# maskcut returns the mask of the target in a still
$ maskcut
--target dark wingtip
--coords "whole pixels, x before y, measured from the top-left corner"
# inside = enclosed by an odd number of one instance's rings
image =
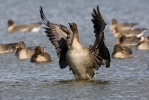
[[[43,21],[43,15],[42,17],[43,12],[42,6],[41,5],[39,10],[40,14],[41,19],[42,18],[42,23]]]
[[[43,10],[42,7],[41,5],[39,11],[41,12]]]
[[[92,17],[91,21],[92,21],[94,25],[94,29],[97,30],[94,32],[97,32],[98,35],[101,31],[102,33],[105,28],[106,24],[103,18],[102,19],[102,15],[99,9],[99,8],[98,4],[96,8],[93,8]]]
[[[99,6],[97,4],[97,9],[99,12]]]
[[[41,16],[41,12],[43,11],[42,8],[42,7],[41,5],[39,11]]]
[[[46,17],[45,16],[41,5],[40,8],[40,15],[42,20],[40,21],[46,25],[48,25],[48,23],[50,23]]]

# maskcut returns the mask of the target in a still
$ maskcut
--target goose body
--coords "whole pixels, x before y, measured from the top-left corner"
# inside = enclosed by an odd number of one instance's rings
[[[12,53],[16,50],[15,45],[16,47],[17,43],[11,43],[7,44],[0,44],[0,53]]]
[[[79,41],[79,37],[78,33],[77,24],[73,22],[71,23],[69,23],[70,29],[64,26],[59,24],[55,24],[49,21],[48,21],[43,12],[42,7],[40,10],[41,17],[44,23],[47,27],[43,27],[46,31],[45,32],[49,38],[49,39],[54,46],[55,46],[59,60],[59,64],[62,69],[68,66],[69,66],[73,73],[76,79],[87,79],[92,80],[94,77],[94,70],[98,70],[98,68],[102,65],[108,68],[110,67],[110,54],[107,47],[106,47],[104,38],[104,34],[103,30],[104,30],[106,24],[102,18],[98,6],[97,9],[94,9],[92,15],[93,18],[92,21],[94,25],[94,29],[95,35],[96,38],[94,43],[93,46],[89,46],[88,48],[83,47]]]
[[[116,44],[114,47],[114,49],[112,55],[113,58],[132,58],[133,57],[133,53],[131,49],[125,46],[121,46],[120,44]]]
[[[143,35],[146,31],[148,29],[144,28],[137,28],[133,29],[121,30],[119,28],[115,28],[115,30],[114,37],[118,38],[122,36],[123,35],[125,35],[127,37],[135,37],[136,36],[138,38],[142,36],[143,36]]]
[[[16,53],[17,58],[22,60],[26,59],[30,59],[35,52],[35,49],[33,48],[27,48],[24,42],[22,41],[18,42],[18,45],[16,47],[17,50]]]
[[[83,48],[80,48],[76,49],[69,49],[67,52],[66,57],[68,64],[69,65],[71,70],[72,70],[74,75],[76,78],[77,79],[92,79],[94,75],[94,69],[92,68],[93,62],[92,58],[91,60],[91,55],[89,51],[87,49]],[[86,70],[89,69],[89,71]]]
[[[148,37],[141,37],[140,43],[137,44],[136,48],[139,50],[149,50],[149,42]]]
[[[123,35],[119,38],[119,39],[118,43],[122,45],[120,46],[135,46],[139,43],[141,38],[133,37],[127,37]]]
[[[51,62],[52,61],[51,57],[44,49],[39,46],[38,45],[35,49],[35,52],[31,58],[31,62],[41,63],[44,62]]]
[[[118,21],[114,18],[113,18],[110,23],[110,31],[113,32],[114,32],[115,28],[120,28],[118,29],[124,30],[133,29],[134,26],[138,24],[139,23],[127,23],[129,22],[122,23],[118,23]]]
[[[38,32],[40,30],[41,24],[42,23],[38,23],[24,24],[14,25],[14,21],[13,20],[9,20],[8,23],[8,32],[12,33],[17,32]]]
[[[114,18],[113,18],[110,23],[110,31],[113,32],[115,31],[115,28],[120,28],[118,29],[124,30],[133,29],[134,26],[138,24],[139,23],[127,23],[129,22],[122,23],[118,23],[118,21]]]

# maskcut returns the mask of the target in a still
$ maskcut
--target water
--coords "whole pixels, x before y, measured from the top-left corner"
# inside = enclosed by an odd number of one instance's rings
[[[63,0],[59,1],[53,0],[0,0],[0,43],[11,43],[20,41],[24,41],[27,46],[38,46],[36,45],[44,46],[48,53],[50,53],[53,60],[51,63],[38,64],[32,63],[28,60],[18,60],[14,54],[1,54],[0,57],[0,100],[149,100],[149,61],[148,57],[149,51],[139,51],[134,48],[132,48],[134,54],[134,58],[121,60],[117,59],[112,59],[111,66],[110,68],[101,67],[96,73],[97,73],[94,81],[76,81],[71,71],[67,68],[62,70],[59,68],[58,61],[54,47],[49,41],[45,34],[43,28],[37,33],[14,33],[12,34],[7,32],[7,23],[8,19],[13,19],[17,24],[22,23],[29,23],[41,21],[39,10],[40,6],[42,6],[46,16],[51,21],[55,23],[59,23],[64,25],[68,27],[68,22],[76,22],[78,26],[80,35],[80,40],[82,44],[86,47],[93,44],[94,40],[93,28],[91,21],[91,15],[92,9],[98,5],[104,18],[107,25],[105,31],[106,42],[109,49],[112,54],[114,44],[116,40],[109,31],[109,23],[112,18],[116,18],[119,22],[137,22],[140,24],[135,27],[142,27],[149,28],[149,23],[148,25],[149,18],[148,14],[149,8],[148,3],[149,5],[149,0],[133,0],[129,1],[125,0],[81,0]],[[149,35],[147,31],[145,35]]]

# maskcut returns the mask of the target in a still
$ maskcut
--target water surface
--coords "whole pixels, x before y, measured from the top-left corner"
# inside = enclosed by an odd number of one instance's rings
[[[132,48],[134,54],[134,58],[121,60],[119,59],[112,59],[111,66],[110,68],[101,67],[96,73],[95,80],[93,81],[76,81],[72,73],[68,68],[61,70],[58,64],[58,58],[54,47],[49,41],[45,34],[43,28],[37,33],[14,33],[12,34],[7,32],[7,23],[8,19],[13,19],[17,24],[24,23],[30,23],[42,21],[41,20],[39,12],[40,6],[42,6],[46,16],[51,21],[55,23],[62,24],[68,27],[68,22],[76,22],[78,26],[80,39],[81,43],[86,47],[93,44],[94,40],[93,27],[91,20],[91,12],[98,4],[104,19],[107,24],[105,31],[106,42],[109,49],[112,54],[114,44],[116,40],[109,31],[109,23],[112,18],[116,18],[119,22],[136,22],[140,24],[135,27],[142,27],[149,28],[149,15],[148,17],[149,5],[148,7],[149,1],[147,0],[133,0],[129,1],[125,0],[80,0],[63,0],[59,1],[55,0],[0,0],[0,43],[11,43],[20,41],[24,41],[27,46],[38,46],[36,45],[44,46],[48,53],[50,53],[53,60],[51,63],[39,64],[32,63],[28,60],[18,60],[14,54],[0,54],[0,100],[148,100],[149,96],[149,61],[148,57],[149,51],[139,51],[134,48]],[[145,35],[149,35],[147,31]]]

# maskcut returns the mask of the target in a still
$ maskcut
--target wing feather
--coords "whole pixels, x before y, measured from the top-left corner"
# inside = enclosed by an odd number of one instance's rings
[[[71,30],[64,26],[59,24],[55,24],[49,21],[48,20],[44,14],[42,7],[41,6],[40,12],[40,16],[41,14],[42,22],[47,26],[42,28],[46,29],[45,30],[46,35],[47,33],[47,37],[49,37],[49,39],[51,42],[55,47],[57,54],[60,59],[59,60],[60,68],[64,68],[68,65],[65,56],[68,49],[67,44],[67,34],[71,34],[68,32],[71,32]]]
[[[97,69],[101,66],[99,65],[105,65],[106,67],[110,67],[110,63],[111,59],[110,58],[110,54],[108,49],[105,43],[105,41],[104,32],[103,32],[105,28],[106,24],[101,15],[100,10],[99,12],[99,8],[97,5],[97,9],[93,9],[93,11],[92,15],[93,19],[91,19],[93,23],[94,30],[95,36],[96,38],[94,43],[93,46],[90,46],[89,49],[91,51],[94,61],[94,68]]]

